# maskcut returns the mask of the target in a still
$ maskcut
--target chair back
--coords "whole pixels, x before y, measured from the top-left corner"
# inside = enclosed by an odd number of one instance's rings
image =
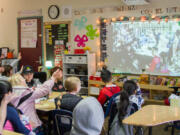
[[[72,112],[62,109],[56,109],[58,110],[53,110],[52,113],[53,118],[51,119],[53,119],[53,123],[54,135],[68,135],[70,132],[72,125]]]
[[[114,94],[109,100],[109,102],[105,112],[105,119],[108,115],[109,116],[110,113],[112,108],[112,105],[115,104],[116,97],[121,94],[120,93],[119,91],[118,93]]]

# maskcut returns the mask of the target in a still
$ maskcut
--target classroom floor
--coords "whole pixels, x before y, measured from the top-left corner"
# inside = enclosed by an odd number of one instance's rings
[[[167,124],[163,124],[163,125],[153,127],[152,130],[152,135],[171,135],[171,128],[168,129],[168,131],[165,131],[164,129]],[[148,128],[144,128],[144,135],[148,135]],[[175,130],[174,135],[180,135],[180,130]]]
[[[168,128],[168,131],[165,131],[164,128],[169,124],[164,124],[162,125],[153,127],[152,130],[152,135],[171,135],[171,128]],[[143,127],[144,134],[142,135],[148,135],[148,133],[149,129],[147,127]],[[106,118],[105,120],[105,124],[104,127],[105,125],[105,130],[107,130],[108,124],[108,118]],[[180,135],[180,130],[177,130],[175,129],[174,135]],[[102,133],[101,135],[108,135],[106,133]]]

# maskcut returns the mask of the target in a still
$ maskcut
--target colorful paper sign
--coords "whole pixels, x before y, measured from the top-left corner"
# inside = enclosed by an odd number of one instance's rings
[[[93,25],[87,25],[86,27],[87,33],[85,34],[89,37],[90,37],[91,40],[94,40],[95,37],[99,37],[99,34],[97,33],[97,29],[95,29],[94,30]]]
[[[82,36],[82,38],[78,35],[76,35],[76,37],[74,39],[75,42],[77,42],[77,46],[79,47],[83,46],[81,47],[85,47],[85,42],[89,41],[88,40],[88,37],[85,35]]]
[[[84,16],[82,16],[81,19],[76,19],[74,23],[74,26],[78,27],[78,30],[80,30],[84,28],[85,28],[87,20],[88,19]]]

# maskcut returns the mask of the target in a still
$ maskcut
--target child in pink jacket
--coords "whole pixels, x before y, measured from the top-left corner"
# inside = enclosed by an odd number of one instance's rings
[[[62,71],[61,73],[58,69],[56,72],[54,72],[52,76],[48,81],[44,82],[42,86],[38,87],[34,90],[27,87],[25,80],[20,74],[16,74],[9,78],[10,83],[12,84],[14,93],[17,94],[17,97],[13,99],[12,104],[19,109],[24,113],[24,115],[28,116],[31,122],[32,120],[33,124],[34,131],[37,131],[38,133],[38,129],[41,129],[42,123],[39,118],[36,112],[35,105],[35,100],[37,99],[45,96],[48,95],[52,88],[57,77],[61,76],[62,78]],[[25,101],[20,104],[20,100],[22,100],[22,97],[26,97],[24,96],[28,97]]]

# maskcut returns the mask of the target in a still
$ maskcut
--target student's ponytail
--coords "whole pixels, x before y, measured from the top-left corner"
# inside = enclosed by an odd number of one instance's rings
[[[123,91],[120,92],[120,100],[118,114],[119,124],[122,125],[122,121],[126,115],[127,113],[127,109],[129,105],[129,97],[127,92],[123,90]]]

